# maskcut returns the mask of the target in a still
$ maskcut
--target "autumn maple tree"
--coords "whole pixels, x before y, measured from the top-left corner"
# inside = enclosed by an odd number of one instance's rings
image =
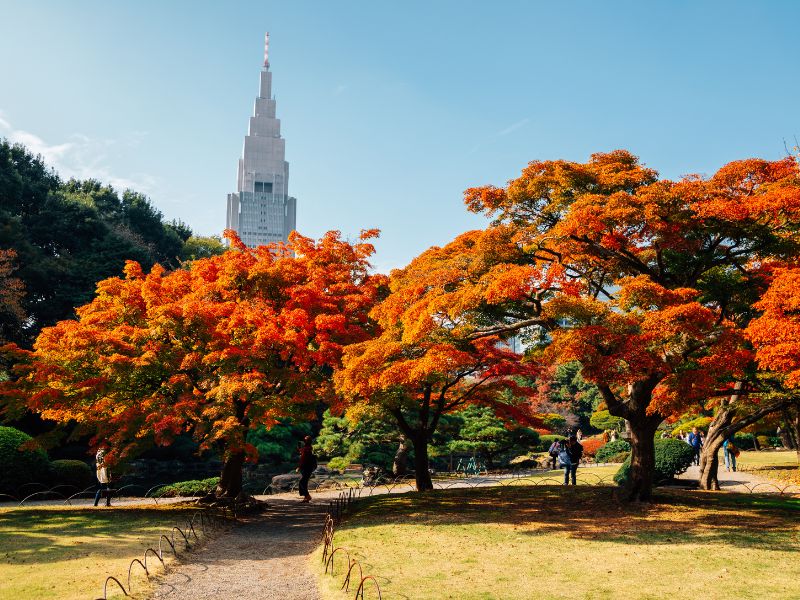
[[[288,244],[247,249],[232,231],[226,233],[232,248],[221,255],[194,261],[186,268],[168,272],[157,265],[147,274],[134,262],[127,263],[124,277],[100,281],[94,301],[76,310],[79,317],[42,330],[31,352],[11,348],[18,361],[15,379],[4,386],[6,416],[28,409],[58,423],[77,422],[79,433],[93,432],[93,443],[108,442],[112,447],[106,458],[111,463],[130,458],[151,444],[169,445],[179,434],[190,433],[203,450],[216,450],[224,460],[217,497],[236,497],[241,491],[243,462],[256,459],[256,449],[245,442],[248,430],[277,424],[281,418],[312,415],[319,401],[330,397],[330,372],[339,365],[344,344],[362,341],[370,336],[369,313],[384,284],[384,277],[369,275],[370,230],[354,245],[341,240],[337,232],[330,232],[317,242],[293,232]]]
[[[483,238],[481,232],[469,232],[444,248],[431,248],[412,261],[406,268],[393,271],[390,278],[390,295],[372,310],[371,315],[380,328],[380,335],[345,348],[342,367],[333,377],[344,408],[353,420],[369,414],[390,415],[414,449],[417,490],[433,489],[429,469],[428,446],[442,416],[468,405],[491,406],[498,414],[521,424],[535,422],[536,418],[526,398],[534,392],[522,383],[536,375],[537,364],[525,361],[506,344],[503,336],[494,335],[484,328],[474,309],[480,298],[443,294],[444,290],[459,290],[465,280],[482,279],[492,294],[506,294],[503,281],[486,278],[483,252],[493,253],[493,244],[486,244],[479,250],[473,246]]]
[[[751,321],[747,329],[747,334],[756,349],[756,359],[768,386],[770,395],[785,401],[784,412],[785,422],[792,428],[795,440],[800,440],[800,266],[796,264],[785,265],[775,270],[774,276],[767,291],[755,306],[761,311],[759,316]],[[800,462],[800,445],[797,446],[798,462]]]
[[[744,325],[730,308],[762,287],[761,261],[798,252],[797,224],[800,220],[800,180],[795,159],[769,161],[753,159],[730,163],[708,178],[690,176],[678,181],[661,179],[626,150],[593,155],[587,163],[563,161],[534,161],[504,188],[484,187],[466,190],[465,199],[469,209],[495,218],[492,228],[507,231],[517,246],[507,257],[495,255],[491,268],[499,280],[509,281],[506,273],[530,277],[530,291],[518,297],[488,299],[482,311],[493,335],[514,329],[526,333],[549,361],[580,361],[584,376],[597,385],[611,414],[628,420],[632,435],[631,498],[648,499],[651,492],[656,428],[666,418],[742,377],[751,358],[743,336]],[[544,272],[555,285],[540,286]]]

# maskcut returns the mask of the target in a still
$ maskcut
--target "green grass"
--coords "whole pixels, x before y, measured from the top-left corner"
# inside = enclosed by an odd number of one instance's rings
[[[513,486],[377,497],[366,500],[335,534],[334,545],[347,548],[380,583],[385,597],[472,600],[532,598],[630,599],[703,596],[707,600],[739,598],[800,598],[800,499],[761,496],[660,490],[653,505],[630,504],[618,501],[616,489],[608,487]],[[343,561],[336,565],[336,577],[325,576],[316,561],[323,597],[330,600],[346,597],[340,592]]]
[[[793,450],[786,450],[782,451],[742,451],[737,460],[737,464],[747,469],[769,467],[775,467],[798,466],[798,454]]]
[[[127,569],[132,558],[141,558],[147,546],[157,547],[160,534],[169,532],[174,524],[182,526],[194,511],[178,508],[111,508],[91,509],[75,507],[62,509],[38,508],[0,509],[0,600],[29,600],[46,599],[73,600],[102,597],[103,583],[108,575],[114,575],[127,586]],[[134,592],[140,597],[148,589],[144,572],[137,567],[132,578]],[[148,565],[159,564],[157,560],[148,560]],[[159,565],[155,572],[162,572]]]

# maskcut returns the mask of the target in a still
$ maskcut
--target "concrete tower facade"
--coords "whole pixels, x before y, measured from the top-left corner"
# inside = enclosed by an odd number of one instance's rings
[[[254,114],[250,117],[248,132],[244,140],[243,152],[238,164],[237,192],[228,194],[226,227],[235,230],[246,245],[250,247],[287,240],[289,233],[296,228],[296,199],[288,195],[289,165],[285,158],[285,141],[280,134],[280,120],[276,118],[276,103],[272,95],[272,74],[269,69],[269,34],[266,33],[264,63],[260,75],[259,96],[255,99]]]

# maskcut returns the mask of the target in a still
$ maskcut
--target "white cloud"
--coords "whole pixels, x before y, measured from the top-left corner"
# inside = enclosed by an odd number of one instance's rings
[[[118,145],[137,146],[148,133],[139,131],[133,132],[120,141],[109,139],[98,139],[79,133],[72,134],[69,141],[51,145],[35,134],[21,129],[15,129],[0,110],[0,136],[8,138],[10,142],[23,144],[34,154],[41,155],[45,162],[56,170],[63,179],[95,179],[112,186],[118,190],[131,189],[151,195],[158,183],[156,178],[145,173],[131,173],[124,177],[112,171],[108,165],[108,150]]]

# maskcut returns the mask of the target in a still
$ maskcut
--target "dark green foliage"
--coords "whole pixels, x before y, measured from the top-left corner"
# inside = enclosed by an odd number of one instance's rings
[[[220,479],[219,477],[215,477],[202,480],[192,480],[174,483],[156,490],[153,496],[160,497],[174,497],[203,496],[212,493],[218,484]]]
[[[607,443],[598,450],[595,456],[595,462],[613,462],[610,458],[621,453],[629,452],[631,448],[630,444],[624,440],[618,440],[614,441],[611,441]]]
[[[21,306],[29,318],[8,335],[12,341],[26,345],[32,343],[41,328],[72,316],[76,307],[86,303],[93,297],[97,281],[120,274],[126,260],[138,260],[146,270],[157,262],[168,268],[178,266],[180,257],[185,256],[184,241],[190,239],[192,233],[185,224],[178,222],[166,223],[161,213],[141,194],[128,190],[121,193],[94,180],[61,182],[56,173],[22,146],[0,139],[0,248],[16,250],[18,268],[14,275],[23,281],[26,292]]]
[[[591,433],[592,426],[589,420],[591,413],[601,401],[600,393],[595,385],[582,378],[580,362],[571,362],[558,366],[553,380],[550,384],[550,391],[548,395],[551,402],[565,406],[567,410],[576,416],[578,420],[577,428],[581,428],[584,433]]]
[[[44,450],[20,450],[21,446],[33,438],[19,430],[9,427],[0,426],[0,492],[15,494],[20,486],[27,483],[37,483],[48,484],[52,477],[48,458]]]
[[[79,460],[56,460],[51,463],[54,479],[54,483],[58,485],[68,485],[83,489],[95,483],[96,479],[95,473],[87,463]]]
[[[306,423],[294,425],[287,419],[269,429],[263,428],[248,432],[247,442],[257,447],[259,464],[267,464],[275,466],[290,466],[294,467],[299,460],[297,445],[307,435],[311,433],[310,425]]]
[[[488,468],[493,468],[499,459],[510,453],[517,454],[531,450],[539,444],[539,434],[534,430],[524,427],[506,427],[505,423],[495,415],[490,407],[471,406],[452,415],[460,421],[458,437],[449,443],[448,447],[451,452],[460,453],[475,454],[485,461]]]
[[[336,457],[340,458],[339,466],[354,463],[378,466],[387,471],[391,471],[392,463],[400,441],[400,435],[393,423],[389,419],[366,418],[354,423],[343,417],[336,417],[327,409],[323,416],[322,427],[314,444],[314,452],[323,460],[329,460]]]
[[[669,481],[676,475],[685,472],[692,463],[693,459],[693,449],[683,441],[672,439],[657,439],[655,443],[655,471],[654,480],[656,485]],[[620,485],[624,486],[628,484],[630,476],[630,456],[614,476],[614,481]]]

